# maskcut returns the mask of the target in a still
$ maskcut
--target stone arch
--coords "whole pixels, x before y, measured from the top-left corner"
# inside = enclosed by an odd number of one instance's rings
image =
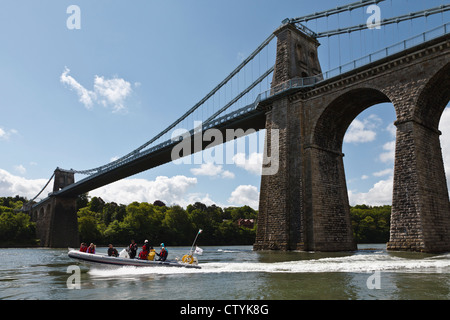
[[[414,112],[414,119],[415,119],[426,126],[433,129],[438,130],[439,123],[442,113],[450,100],[450,61],[434,75],[427,83],[421,91],[417,100]]]
[[[380,90],[372,88],[357,88],[346,92],[335,99],[326,107],[318,120],[314,129],[314,134],[312,138],[312,144],[324,149],[339,153],[342,152],[342,144],[346,131],[355,118],[362,112],[371,106],[382,103],[387,103],[392,102],[390,98]]]
[[[376,104],[391,102],[390,98],[380,90],[372,88],[362,87],[349,90],[334,98],[323,110],[312,129],[312,136],[309,145],[305,145],[305,156],[308,160],[309,167],[305,174],[307,184],[312,186],[306,195],[306,206],[311,215],[312,227],[309,234],[313,244],[312,249],[319,251],[325,250],[329,251],[338,250],[356,250],[356,245],[354,241],[350,218],[350,210],[344,166],[342,148],[344,136],[348,128],[353,121],[362,111]]]
[[[38,215],[37,220],[40,220],[44,219],[45,215],[45,210],[43,206],[39,209],[39,211]]]

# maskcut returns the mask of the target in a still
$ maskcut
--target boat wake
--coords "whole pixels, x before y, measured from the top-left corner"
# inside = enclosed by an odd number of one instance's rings
[[[193,269],[162,267],[134,267],[130,266],[115,268],[92,268],[88,273],[94,277],[123,277],[145,275],[208,274],[209,273],[246,273],[250,272],[263,273],[322,273],[339,272],[364,273],[377,271],[396,272],[429,273],[450,273],[450,254],[420,259],[409,259],[392,256],[385,254],[375,254],[355,255],[351,256],[303,260],[273,263],[253,262],[222,262],[200,263],[201,269]]]

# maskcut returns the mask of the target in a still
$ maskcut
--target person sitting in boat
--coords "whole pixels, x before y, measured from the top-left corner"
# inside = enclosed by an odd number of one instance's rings
[[[166,260],[168,255],[168,251],[165,247],[164,243],[161,243],[161,250],[159,254],[157,253],[155,254],[159,256],[160,257],[156,260],[159,261],[164,261]]]
[[[147,260],[150,248],[150,246],[147,239],[146,241],[145,239],[141,252],[139,254],[139,259],[146,260]]]
[[[92,242],[88,248],[87,247],[86,253],[96,254],[95,253],[95,248],[96,248],[94,244]]]
[[[151,246],[150,249],[148,256],[148,260],[153,261],[156,253],[155,249]]]
[[[131,243],[127,249],[127,251],[129,255],[130,259],[134,259],[136,257],[137,249],[137,243],[136,245],[134,238],[133,240],[132,238]]]
[[[88,248],[89,247],[85,244],[87,243],[82,242],[80,246],[80,250],[78,251],[82,252],[86,252]]]
[[[112,244],[109,244],[108,253],[107,251],[108,255],[108,256],[112,256],[117,257],[119,256],[119,254],[117,250],[117,249],[114,248]]]

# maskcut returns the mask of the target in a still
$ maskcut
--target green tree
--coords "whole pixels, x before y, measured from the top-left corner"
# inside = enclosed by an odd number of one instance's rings
[[[233,221],[236,221],[242,218],[243,219],[256,219],[257,215],[257,212],[253,209],[250,207],[246,205],[247,206],[232,208],[231,213],[231,217]]]
[[[132,229],[127,224],[123,222],[119,222],[118,220],[115,220],[109,224],[104,233],[104,242],[107,243],[123,244],[124,245],[128,244],[131,239],[134,238],[134,233]]]
[[[207,206],[202,203],[198,202],[193,205],[187,207],[186,211],[193,226],[195,230],[202,229],[203,231],[201,239],[199,243],[215,244],[217,240],[217,235],[216,231],[220,223],[222,222],[224,214],[223,210],[215,205]]]
[[[99,197],[93,197],[90,202],[89,202],[87,207],[92,211],[95,212],[100,213],[102,212],[105,205],[105,202]]]
[[[80,240],[84,242],[93,242],[97,243],[102,241],[102,234],[99,227],[99,223],[102,221],[98,218],[99,214],[97,212],[90,211],[88,207],[84,207],[78,211],[78,225]]]
[[[35,224],[31,222],[29,216],[26,214],[21,212],[15,213],[10,210],[5,210],[3,206],[1,209],[3,211],[0,215],[0,241],[7,243],[18,243],[23,244],[29,242],[35,239]]]
[[[126,207],[126,215],[124,219],[124,223],[127,229],[132,230],[132,236],[138,241],[142,241],[146,239],[152,242],[158,238],[160,232],[162,216],[160,210],[155,210],[154,206],[146,202],[138,203],[140,202],[133,202]]]
[[[89,200],[88,193],[83,193],[77,197],[76,203],[77,213],[78,211],[78,210],[87,206],[89,202]]]
[[[365,205],[358,205],[350,209],[352,226],[355,240],[359,243],[383,243],[388,241],[389,239],[390,222],[391,206],[387,206],[373,207]]]
[[[162,221],[162,225],[164,232],[161,236],[161,242],[171,243],[171,245],[188,245],[196,231],[195,226],[191,222],[187,213],[184,209],[177,205],[172,207],[171,207],[165,212],[165,216]]]

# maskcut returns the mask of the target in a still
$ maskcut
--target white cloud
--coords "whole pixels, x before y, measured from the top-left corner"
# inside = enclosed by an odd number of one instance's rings
[[[222,178],[229,179],[233,179],[235,178],[235,174],[233,172],[226,170],[224,171],[223,171],[221,175],[222,175]]]
[[[395,151],[396,141],[394,140],[384,144],[383,148],[386,152],[381,153],[379,157],[380,160],[384,163],[394,163],[395,159]]]
[[[389,169],[387,169],[373,173],[373,176],[378,177],[386,176],[389,175],[393,175],[393,169],[391,168]]]
[[[350,205],[360,205],[364,204],[373,206],[390,205],[392,204],[393,182],[393,178],[392,176],[387,179],[379,181],[366,193],[357,193],[353,191],[349,190],[348,193]]]
[[[103,77],[96,76],[94,83],[94,89],[96,93],[100,98],[98,99],[101,104],[106,107],[109,105],[113,107],[113,112],[117,112],[122,111],[125,109],[124,103],[127,98],[132,93],[131,84],[123,79],[117,78],[110,79],[106,79],[102,76]]]
[[[361,121],[362,120],[355,119],[350,126],[345,135],[344,140],[345,143],[354,143],[354,144],[370,142],[374,141],[376,138],[376,133],[374,130],[381,124],[382,120],[378,116],[374,115],[371,115],[365,119]]]
[[[0,129],[0,139],[5,139],[7,138],[7,134],[1,127]]]
[[[214,163],[204,163],[198,168],[194,168],[190,169],[191,173],[195,175],[206,176],[215,176],[219,175],[222,171],[222,166],[220,165],[214,165]]]
[[[16,171],[21,174],[22,174],[22,175],[26,173],[26,168],[21,164],[19,165],[14,166],[15,171]]]
[[[79,97],[79,101],[88,109],[91,109],[93,106],[93,102],[96,98],[95,92],[91,91],[90,91],[85,88],[72,77],[73,76],[68,75],[70,71],[66,66],[65,69],[63,73],[62,73],[60,77],[60,81],[64,84],[66,84],[71,90],[75,90]]]
[[[199,176],[203,176],[216,177],[220,176],[223,178],[232,179],[236,176],[231,172],[223,169],[222,165],[216,165],[213,163],[204,163],[198,168],[191,168],[190,170],[192,174]]]
[[[143,179],[124,179],[98,189],[91,191],[88,195],[100,197],[107,202],[113,202],[128,204],[135,201],[152,203],[156,200],[160,200],[168,205],[177,204],[184,206],[189,202],[185,199],[189,198],[188,190],[196,186],[197,184],[197,179],[179,175],[170,178],[165,176],[158,176],[154,181]]]
[[[179,175],[170,178],[165,176],[159,176],[155,180],[137,179],[124,179],[89,192],[90,197],[96,196],[100,197],[107,202],[114,202],[124,204],[128,204],[135,201],[152,203],[156,200],[160,200],[169,205],[173,205],[177,204],[184,207],[197,201],[210,205],[215,204],[221,206],[212,200],[209,194],[194,193],[190,192],[197,184],[196,178]],[[0,195],[5,196],[12,196],[20,195],[32,200],[42,189],[48,181],[48,179],[28,179],[14,175],[0,168]],[[51,182],[48,187],[41,194],[37,200],[44,199],[52,190],[53,186]]]
[[[95,101],[105,107],[111,107],[113,112],[113,113],[122,112],[126,110],[125,102],[132,92],[131,84],[123,79],[119,78],[106,79],[102,76],[95,76],[94,83],[94,90],[88,90],[69,74],[70,70],[66,66],[64,71],[60,77],[60,81],[78,94],[80,102],[88,109],[92,109]]]
[[[379,160],[384,163],[394,163],[395,161],[395,155],[396,139],[395,141],[396,135],[396,128],[394,124],[390,124],[385,130],[389,132],[391,134],[390,135],[395,139],[391,141],[384,144],[383,147],[384,152],[379,155]]]
[[[0,127],[0,140],[4,140],[5,141],[10,139],[11,135],[16,134],[18,134],[18,131],[14,129],[6,130]]]
[[[392,123],[387,126],[389,127],[386,127],[386,132],[387,130],[394,139],[396,136],[397,129],[395,125]]]
[[[248,159],[244,153],[238,153],[234,155],[232,159],[236,166],[244,169],[249,172],[257,175],[261,175],[262,170],[263,154],[254,152],[250,154]]]
[[[258,190],[255,186],[247,185],[240,185],[232,192],[230,197],[227,201],[232,205],[240,206],[247,205],[257,210],[259,206],[259,194]]]
[[[48,181],[47,179],[28,179],[18,176],[12,174],[0,168],[0,194],[3,196],[14,196],[18,195],[23,196],[29,199],[34,198],[38,194]],[[39,196],[44,199],[51,190],[52,186],[49,185],[45,191]]]
[[[214,204],[220,207],[224,208],[224,206],[218,204],[214,201],[211,199],[209,194],[195,193],[191,193],[187,195],[187,200],[183,202],[180,202],[179,205],[183,207],[187,207],[187,205],[197,203],[195,202],[200,202],[208,206],[214,205]]]

